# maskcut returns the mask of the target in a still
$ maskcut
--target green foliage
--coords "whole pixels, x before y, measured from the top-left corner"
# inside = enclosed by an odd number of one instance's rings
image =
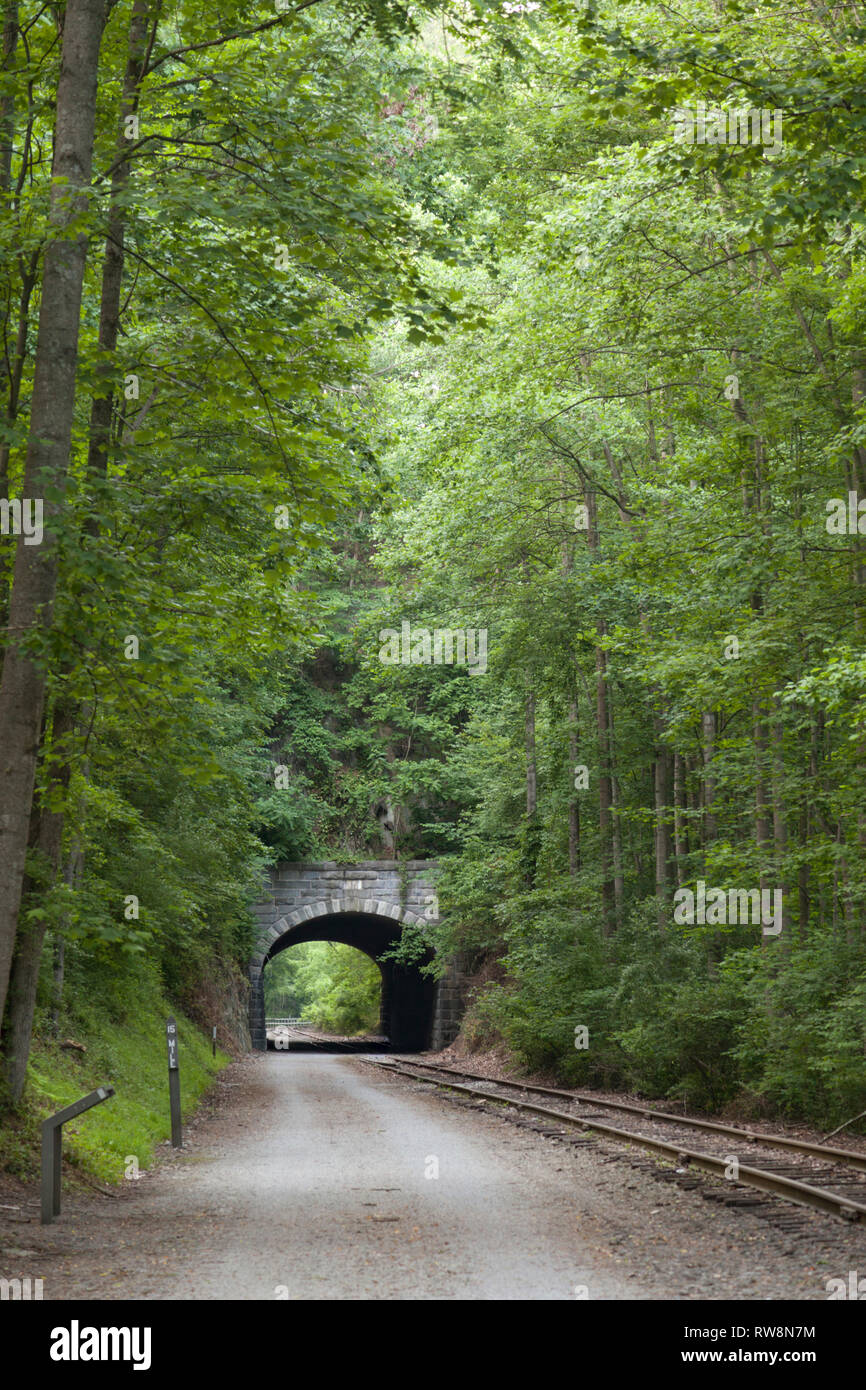
[[[437,289],[484,305],[485,326],[458,325],[445,346],[415,343],[402,324],[383,326],[373,357],[382,491],[367,534],[354,531],[353,555],[369,555],[369,571],[353,569],[351,610],[333,608],[327,650],[339,653],[339,686],[328,695],[332,729],[351,711],[360,731],[354,748],[330,746],[342,771],[315,777],[342,830],[342,781],[351,776],[359,819],[386,793],[403,818],[398,850],[440,858],[440,920],[405,932],[402,958],[414,958],[422,941],[497,970],[474,1002],[471,1029],[498,1032],[523,1061],[585,1083],[634,1086],[692,1106],[761,1108],[836,1122],[863,1108],[866,1056],[857,1008],[866,966],[866,875],[860,807],[864,798],[861,539],[827,533],[827,500],[866,485],[862,447],[862,176],[853,93],[862,44],[849,15],[811,15],[695,5],[676,17],[654,6],[586,12],[565,30],[541,17],[519,65],[483,53],[466,64],[473,102],[437,102],[433,78],[402,112],[412,130],[433,110],[439,131],[395,166],[423,216],[460,228],[468,258],[424,265]],[[488,627],[489,673],[375,665],[377,629],[401,623]],[[779,940],[741,924],[681,927],[671,917],[672,889],[702,879],[727,886],[781,885],[785,927]],[[696,101],[785,108],[783,147],[679,145],[672,140],[671,107]],[[655,765],[662,755],[678,765],[677,844],[666,847],[666,899],[657,897]],[[599,659],[604,658],[616,841],[600,819]],[[537,806],[527,815],[526,709],[532,693]],[[619,854],[621,887],[612,931],[613,854]],[[674,788],[668,783],[662,816],[674,838]],[[570,865],[569,818],[576,810],[579,863]],[[573,762],[586,765],[589,790],[574,795]],[[589,1049],[574,1048],[576,1026],[589,1028]],[[576,515],[590,501],[598,535]]]
[[[866,903],[862,535],[827,532],[827,501],[866,489],[863,31],[853,11],[719,4],[550,4],[518,14],[493,3],[313,5],[284,14],[221,0],[213,13],[186,4],[158,26],[138,106],[142,134],[112,208],[125,224],[124,303],[118,352],[99,349],[100,257],[87,263],[75,446],[57,531],[62,582],[52,624],[27,635],[28,650],[51,674],[41,793],[60,796],[67,821],[59,881],[35,854],[25,921],[41,920],[111,984],[104,1011],[121,1018],[120,967],[180,998],[220,959],[245,960],[261,870],[276,859],[434,856],[440,861],[439,916],[407,931],[397,958],[418,959],[429,944],[488,973],[472,1009],[478,1036],[501,1035],[521,1060],[580,1083],[632,1086],[696,1106],[763,1108],[835,1122],[864,1107]],[[52,12],[34,9],[27,47],[13,60],[40,100],[12,113],[17,134],[1,240],[6,359],[39,298],[39,250],[46,232],[48,163],[24,158],[25,128],[47,143],[58,57]],[[280,955],[267,973],[309,1018],[343,1033],[376,1026],[378,970],[342,949],[316,943]],[[676,924],[671,897],[700,878],[723,886],[780,885],[786,914],[779,938],[745,925]],[[91,245],[100,247],[109,212],[129,3],[112,7],[100,81]],[[672,108],[697,102],[783,111],[783,145],[683,144],[672,139]],[[488,671],[381,662],[381,632],[402,625],[487,629]],[[31,332],[17,392],[8,369],[2,430],[13,489],[21,473],[33,374]],[[86,449],[90,403],[111,387],[115,410],[106,470],[94,471]],[[52,728],[64,700],[77,710],[69,747],[51,750]],[[48,793],[50,759],[69,766],[68,788]]]
[[[76,956],[73,947],[70,969],[74,1011],[67,1011],[57,1038],[50,1033],[44,1013],[32,1056],[26,1105],[16,1121],[0,1127],[0,1166],[27,1179],[38,1176],[38,1121],[102,1084],[113,1085],[116,1095],[64,1127],[64,1157],[83,1173],[109,1184],[124,1181],[133,1157],[142,1171],[150,1165],[156,1147],[170,1136],[165,1029],[166,1016],[174,1012],[178,1022],[182,1115],[189,1119],[216,1073],[231,1060],[220,1049],[213,1059],[210,1039],[162,995],[157,969],[138,964],[132,973],[119,964],[113,969],[83,954]],[[85,1053],[62,1049],[59,1042],[69,1037],[86,1048]]]
[[[264,984],[266,1015],[300,1017],[326,1032],[350,1036],[377,1031],[379,1019],[381,976],[378,966],[360,951],[341,943],[319,941],[300,944],[281,953],[266,967]]]
[[[148,10],[145,69],[134,98],[136,132],[119,131],[133,5],[111,5],[98,72],[96,129],[73,443],[67,488],[48,492],[47,532],[56,540],[61,582],[51,621],[28,632],[24,644],[48,682],[48,719],[39,778],[40,803],[65,815],[61,863],[50,866],[34,851],[21,924],[47,923],[52,945],[63,939],[115,979],[119,961],[134,979],[153,970],[172,999],[194,995],[218,958],[246,963],[252,939],[250,912],[267,862],[313,851],[339,814],[369,819],[367,783],[325,814],[312,777],[320,768],[301,742],[290,761],[310,763],[290,797],[274,790],[284,691],[302,682],[300,663],[313,651],[323,603],[301,579],[313,556],[325,557],[353,509],[375,491],[378,470],[360,397],[376,325],[399,317],[415,342],[441,337],[442,328],[478,313],[427,283],[419,264],[422,245],[446,260],[460,253],[459,237],[435,219],[419,225],[389,162],[382,92],[404,80],[408,52],[400,46],[430,8],[364,0],[348,6],[219,3]],[[50,146],[60,49],[55,11],[23,3],[11,18],[0,88],[12,163],[1,179],[5,377],[0,394],[0,493],[17,490],[24,463],[50,178]],[[117,350],[105,346],[106,248],[124,257]],[[95,463],[91,408],[108,397],[113,409],[103,459]],[[0,543],[0,612],[5,618],[14,546],[5,532]],[[485,24],[482,4],[461,17],[461,33]],[[338,764],[320,739],[324,776]],[[73,731],[56,735],[64,711],[71,711]]]

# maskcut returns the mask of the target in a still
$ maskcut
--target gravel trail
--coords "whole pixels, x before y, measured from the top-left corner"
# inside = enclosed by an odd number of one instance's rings
[[[269,1053],[246,1059],[225,1073],[210,1107],[189,1131],[187,1146],[109,1199],[82,1192],[65,1198],[59,1224],[40,1229],[31,1192],[0,1212],[0,1273],[45,1276],[45,1298],[243,1300],[368,1299],[825,1299],[827,1278],[846,1273],[866,1251],[863,1234],[821,1217],[801,1245],[753,1215],[733,1212],[620,1163],[602,1163],[598,1151],[556,1143],[497,1116],[477,1114],[348,1056]]]

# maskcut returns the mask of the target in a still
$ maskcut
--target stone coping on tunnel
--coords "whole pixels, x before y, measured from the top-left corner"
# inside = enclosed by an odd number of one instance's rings
[[[260,920],[274,912],[284,912],[287,907],[300,910],[305,906],[313,907],[326,900],[339,901],[343,904],[339,909],[332,907],[331,911],[368,911],[358,901],[369,900],[401,905],[406,911],[425,906],[432,892],[437,861],[404,861],[399,869],[397,861],[372,861],[332,868],[327,861],[289,862],[283,861],[269,871],[262,885],[262,896],[252,910]]]
[[[336,871],[350,876],[354,870],[362,869],[386,871],[399,874],[401,869],[434,870],[438,863],[437,859],[414,859],[410,860],[388,859],[349,862],[331,861],[280,861],[271,869],[278,871],[284,868],[290,871],[312,870],[317,871]]]

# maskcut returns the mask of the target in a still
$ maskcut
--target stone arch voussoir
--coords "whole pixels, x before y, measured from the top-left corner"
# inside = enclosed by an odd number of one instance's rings
[[[362,899],[354,895],[347,894],[340,898],[321,899],[282,916],[273,924],[260,933],[256,942],[254,961],[257,956],[267,957],[274,944],[289,931],[305,922],[321,917],[351,913],[386,917],[402,924],[416,924],[423,921],[423,916],[383,900],[370,898]]]

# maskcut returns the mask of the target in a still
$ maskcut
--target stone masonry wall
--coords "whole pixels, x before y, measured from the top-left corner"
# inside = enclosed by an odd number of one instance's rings
[[[389,917],[396,923],[423,923],[435,908],[435,861],[415,860],[411,861],[375,860],[346,865],[327,860],[279,864],[269,874],[254,912],[258,925],[256,945],[250,964],[251,995],[250,1028],[253,1046],[260,1049],[266,1046],[262,972],[267,953],[284,934],[319,917],[350,913]],[[459,1029],[464,999],[464,977],[459,962],[451,961],[445,977],[437,983],[433,1013],[431,1046],[437,1050],[452,1041]]]

